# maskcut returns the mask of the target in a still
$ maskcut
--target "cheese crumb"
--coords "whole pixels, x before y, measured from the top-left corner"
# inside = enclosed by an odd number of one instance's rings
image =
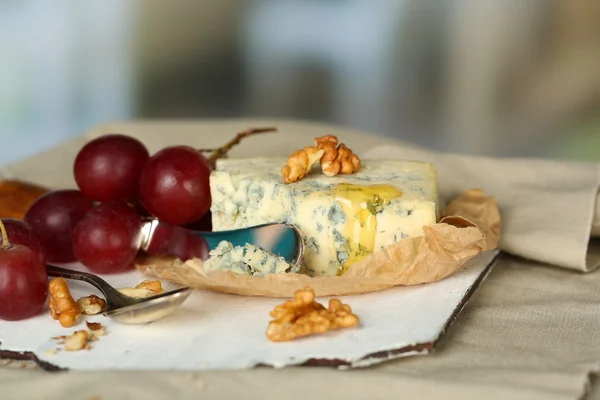
[[[221,270],[227,270],[238,274],[247,275],[256,275],[258,276],[268,274],[293,272],[292,267],[284,258],[268,252],[257,246],[248,243],[243,246],[235,246],[231,243],[226,241],[221,241],[216,248],[209,252],[210,258],[203,263],[205,272]]]

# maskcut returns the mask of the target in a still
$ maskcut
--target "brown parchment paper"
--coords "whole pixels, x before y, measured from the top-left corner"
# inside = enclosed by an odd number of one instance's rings
[[[290,297],[297,291],[311,285],[318,296],[349,295],[383,290],[394,286],[423,284],[440,280],[454,273],[469,259],[481,252],[497,248],[500,232],[500,215],[495,199],[487,196],[481,190],[473,189],[467,191],[448,204],[439,223],[424,227],[424,236],[404,239],[379,251],[352,265],[344,275],[339,277],[311,277],[301,274],[272,274],[260,277],[235,274],[229,271],[218,271],[204,272],[202,260],[195,259],[184,262],[171,257],[139,257],[136,261],[136,267],[145,274],[179,283],[191,287],[247,296]]]

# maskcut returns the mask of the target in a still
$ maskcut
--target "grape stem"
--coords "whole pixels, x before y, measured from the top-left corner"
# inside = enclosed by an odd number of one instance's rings
[[[239,143],[246,137],[256,134],[262,133],[273,132],[277,131],[277,127],[266,127],[262,128],[251,128],[238,133],[235,137],[224,145],[214,150],[210,157],[209,156],[208,161],[213,168],[215,168],[216,162],[217,160],[226,156],[229,150]],[[201,149],[198,151],[212,151],[209,149]]]
[[[10,247],[10,243],[8,239],[8,235],[5,227],[1,220],[0,221],[0,228],[2,239],[2,244],[0,247],[1,250],[8,250]]]

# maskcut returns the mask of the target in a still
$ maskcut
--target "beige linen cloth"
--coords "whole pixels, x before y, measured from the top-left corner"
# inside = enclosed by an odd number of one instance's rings
[[[502,218],[501,250],[530,259],[580,271],[592,271],[600,265],[599,249],[590,242],[593,228],[596,235],[599,227],[594,224],[597,207],[597,198],[600,185],[600,163],[567,163],[542,160],[481,158],[429,151],[412,146],[388,146],[376,146],[362,154],[365,159],[379,158],[386,159],[410,159],[433,162],[437,166],[440,196],[448,201],[468,188],[481,188],[488,194],[497,198]]]
[[[142,139],[152,152],[170,144],[188,144],[200,147],[213,147],[221,144],[236,132],[252,126],[277,126],[281,132],[248,138],[231,152],[232,157],[284,155],[311,143],[313,137],[333,133],[364,158],[407,158],[432,161],[437,164],[442,198],[447,199],[466,188],[479,187],[498,198],[503,218],[502,249],[507,252],[465,308],[434,354],[398,360],[362,370],[342,371],[320,368],[259,369],[243,371],[180,372],[74,372],[51,374],[34,369],[0,368],[0,399],[88,399],[94,395],[102,399],[169,399],[173,398],[244,399],[286,398],[291,399],[321,398],[342,399],[452,398],[463,399],[561,399],[600,398],[596,375],[600,361],[600,273],[591,271],[598,266],[596,242],[590,240],[590,230],[599,231],[596,197],[600,182],[598,164],[570,164],[529,160],[496,160],[435,153],[388,138],[330,125],[284,120],[228,120],[196,122],[134,122],[105,124],[65,144],[8,167],[2,173],[53,187],[73,187],[72,164],[76,152],[87,139],[106,133],[122,132]]]

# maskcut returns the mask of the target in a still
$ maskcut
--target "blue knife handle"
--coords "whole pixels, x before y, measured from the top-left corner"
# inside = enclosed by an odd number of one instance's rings
[[[221,241],[226,241],[231,242],[233,246],[243,246],[247,243],[253,243],[253,233],[247,229],[245,230],[226,231],[220,232],[205,232],[193,231],[193,235],[201,236],[207,241],[209,249],[215,249]]]
[[[295,228],[281,224],[282,230],[274,237],[273,231],[269,229],[270,225],[262,225],[246,228],[233,230],[208,232],[200,231],[192,231],[193,234],[204,238],[208,244],[210,250],[216,248],[221,241],[228,241],[234,246],[243,246],[249,243],[260,247],[291,262],[296,259],[301,247],[298,242],[301,241],[299,234]],[[273,240],[270,246],[261,245],[266,234]]]

